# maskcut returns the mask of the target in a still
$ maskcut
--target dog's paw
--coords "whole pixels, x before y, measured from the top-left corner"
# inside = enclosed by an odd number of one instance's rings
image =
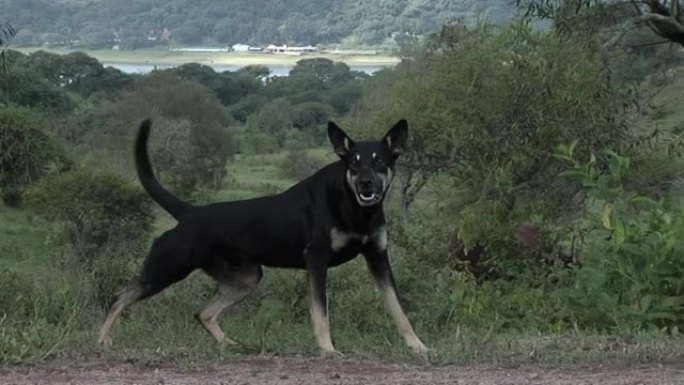
[[[323,358],[327,358],[334,359],[344,358],[344,354],[339,351],[335,349],[321,349],[321,355]]]
[[[418,342],[414,344],[410,344],[409,346],[413,352],[415,354],[424,359],[427,359],[430,352],[430,349],[426,346],[420,341],[416,341]]]
[[[106,348],[111,347],[112,345],[112,338],[108,336],[100,336],[100,337],[97,342],[98,342],[98,344]]]

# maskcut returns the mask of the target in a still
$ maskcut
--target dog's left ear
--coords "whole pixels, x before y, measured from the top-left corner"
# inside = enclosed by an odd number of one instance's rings
[[[328,137],[337,155],[341,157],[345,157],[348,153],[351,147],[354,143],[346,134],[341,128],[331,121],[328,121]]]
[[[401,119],[389,130],[382,140],[388,147],[390,151],[395,157],[399,157],[403,153],[406,146],[408,134],[408,125],[406,119]]]

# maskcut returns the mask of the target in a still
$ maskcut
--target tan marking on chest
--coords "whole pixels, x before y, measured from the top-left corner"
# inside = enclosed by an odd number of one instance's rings
[[[368,241],[370,236],[363,234],[359,234],[355,233],[345,232],[333,227],[330,232],[331,248],[333,252],[337,252],[341,250],[349,244],[353,240],[359,240],[364,246]]]

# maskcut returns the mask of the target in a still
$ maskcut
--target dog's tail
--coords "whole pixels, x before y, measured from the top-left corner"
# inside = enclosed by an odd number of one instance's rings
[[[152,169],[148,154],[147,145],[151,127],[151,121],[147,119],[140,124],[138,134],[135,145],[135,157],[137,173],[141,183],[151,198],[155,201],[175,218],[178,219],[193,206],[188,203],[183,201],[162,187],[156,178]]]

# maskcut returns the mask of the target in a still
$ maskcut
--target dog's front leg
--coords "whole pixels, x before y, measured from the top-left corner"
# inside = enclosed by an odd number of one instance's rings
[[[314,334],[318,344],[324,354],[338,355],[339,354],[334,348],[331,339],[328,314],[326,289],[327,271],[327,267],[317,264],[307,267],[308,272],[309,290],[311,305],[311,315],[313,324]]]
[[[428,349],[422,342],[415,333],[411,324],[404,312],[398,299],[396,287],[386,248],[385,250],[373,250],[364,253],[369,269],[378,289],[383,295],[385,304],[395,323],[401,335],[404,339],[406,343],[415,353],[423,356],[427,354]]]

